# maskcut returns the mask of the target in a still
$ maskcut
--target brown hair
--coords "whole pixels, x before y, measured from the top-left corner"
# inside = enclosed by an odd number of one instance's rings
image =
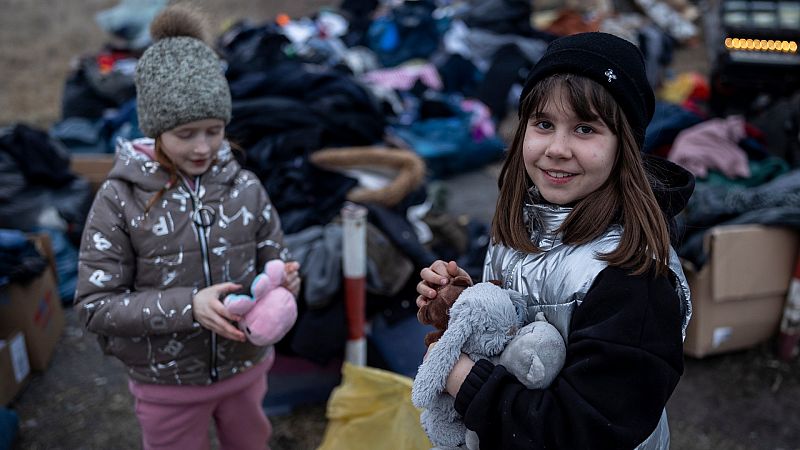
[[[623,226],[623,233],[618,249],[598,256],[611,265],[629,269],[635,274],[642,274],[654,269],[657,274],[667,273],[669,254],[669,236],[664,215],[656,200],[630,125],[622,110],[608,91],[591,79],[571,74],[557,74],[539,81],[522,101],[520,118],[512,143],[498,179],[499,194],[491,228],[492,241],[524,252],[537,253],[542,251],[531,240],[525,224],[522,206],[529,197],[528,191],[533,185],[525,169],[522,154],[523,143],[529,119],[539,114],[555,92],[565,92],[565,103],[583,120],[602,120],[618,138],[618,147],[613,168],[606,182],[596,191],[579,200],[559,228],[564,243],[574,245],[584,244],[600,236],[615,222]]]
[[[176,185],[178,181],[178,170],[163,150],[163,144],[160,136],[155,138],[154,151],[155,160],[169,173],[169,180],[148,202],[145,208],[145,213],[147,213],[150,209],[164,194],[168,189]],[[244,157],[245,153],[241,146],[232,141],[228,140],[228,144],[232,151],[241,155]]]
[[[155,160],[169,173],[169,180],[148,202],[145,208],[145,213],[149,212],[150,208],[161,198],[168,189],[176,184],[178,180],[178,170],[163,150],[163,146],[160,135],[155,138],[154,149]]]

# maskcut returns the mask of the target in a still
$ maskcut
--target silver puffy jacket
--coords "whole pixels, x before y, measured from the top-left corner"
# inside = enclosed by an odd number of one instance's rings
[[[536,254],[525,253],[500,245],[490,245],[484,265],[483,280],[502,280],[505,288],[514,292],[513,296],[520,309],[526,310],[529,321],[539,312],[543,312],[549,322],[559,330],[566,342],[573,313],[582,301],[597,275],[607,266],[606,262],[599,259],[595,255],[613,251],[617,246],[621,236],[621,227],[612,227],[604,235],[590,243],[578,246],[563,245],[558,234],[554,233],[572,209],[553,205],[529,204],[525,206],[526,220],[531,231],[531,239],[544,251]],[[677,281],[676,287],[683,315],[682,332],[684,337],[691,314],[690,292],[677,254],[671,250],[670,268]],[[669,448],[669,430],[665,410],[654,432],[636,448],[649,450]]]

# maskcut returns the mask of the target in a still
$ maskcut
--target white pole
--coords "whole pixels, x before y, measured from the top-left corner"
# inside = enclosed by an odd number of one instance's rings
[[[345,350],[345,361],[357,366],[366,366],[365,312],[366,286],[366,222],[367,211],[365,207],[347,201],[341,211],[343,222],[343,273],[344,279],[346,315],[348,322],[348,337]]]
[[[780,330],[778,338],[778,357],[783,361],[790,361],[795,358],[800,350],[797,343],[800,342],[800,255],[799,253],[795,266],[795,271],[790,284],[780,326]]]

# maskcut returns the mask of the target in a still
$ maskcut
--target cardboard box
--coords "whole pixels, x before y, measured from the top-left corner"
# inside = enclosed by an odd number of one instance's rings
[[[38,252],[46,259],[57,281],[58,276],[56,262],[50,236],[46,233],[28,233],[27,236],[33,243]]]
[[[19,329],[24,333],[31,369],[42,371],[46,369],[54,348],[64,327],[65,320],[57,285],[48,235],[31,235],[32,240],[50,262],[45,271],[27,284],[11,283],[0,288],[0,336]]]
[[[0,339],[0,406],[7,405],[14,399],[22,387],[27,382],[30,372],[30,368],[24,335],[21,331],[14,331]]]
[[[114,154],[73,154],[71,158],[71,165],[70,170],[74,173],[81,176],[89,181],[92,191],[96,192],[105,180],[113,165],[114,159]]]
[[[712,228],[706,235],[704,244],[709,260],[698,272],[687,263],[683,265],[691,291],[693,312],[683,349],[687,355],[700,358],[709,355],[751,347],[770,338],[777,332],[800,243],[800,236],[792,230],[758,225],[732,225]]]

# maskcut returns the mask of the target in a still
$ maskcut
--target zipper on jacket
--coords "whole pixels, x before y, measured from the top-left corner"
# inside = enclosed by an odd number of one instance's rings
[[[203,268],[204,279],[207,287],[213,284],[211,273],[208,250],[208,244],[206,240],[206,227],[212,225],[214,213],[211,209],[204,206],[199,198],[201,175],[195,178],[194,188],[191,188],[185,179],[184,184],[189,192],[192,203],[192,221],[198,232]],[[211,330],[210,362],[209,373],[212,382],[217,381],[218,377],[217,360],[217,334]],[[206,217],[210,217],[210,221],[206,224]]]

